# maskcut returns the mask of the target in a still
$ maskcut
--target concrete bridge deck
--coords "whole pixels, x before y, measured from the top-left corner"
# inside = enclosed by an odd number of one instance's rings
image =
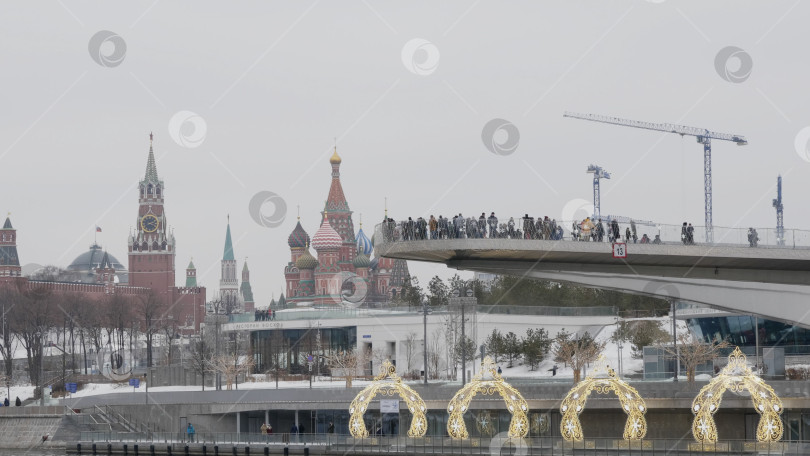
[[[445,264],[451,268],[576,283],[582,285],[694,302],[721,309],[810,327],[810,248],[757,248],[735,245],[627,244],[627,258],[613,258],[611,244],[565,240],[539,240],[484,238],[390,241],[377,228],[375,251],[379,256]]]

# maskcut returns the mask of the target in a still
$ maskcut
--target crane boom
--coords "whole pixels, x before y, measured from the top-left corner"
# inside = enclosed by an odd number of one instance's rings
[[[744,136],[732,134],[714,132],[706,129],[667,123],[655,123],[594,114],[588,114],[569,112],[565,112],[564,117],[574,118],[598,122],[637,128],[658,131],[673,133],[684,135],[731,141],[741,145],[746,145],[747,141]]]
[[[636,128],[679,134],[683,136],[687,135],[696,137],[698,143],[704,145],[704,184],[706,243],[713,244],[712,195],[711,146],[711,139],[724,140],[734,142],[739,146],[748,144],[747,140],[741,135],[713,132],[706,129],[666,123],[657,123],[640,121],[594,114],[586,114],[570,112],[563,112],[565,117]]]

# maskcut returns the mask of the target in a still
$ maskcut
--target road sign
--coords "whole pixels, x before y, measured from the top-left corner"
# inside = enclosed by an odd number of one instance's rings
[[[65,385],[66,391],[67,391],[72,394],[76,393],[77,391],[77,383],[65,383]]]
[[[314,356],[310,354],[310,355],[307,356],[307,362],[311,364],[314,360]]]
[[[627,250],[626,243],[616,242],[612,244],[612,248],[613,258],[627,258]]]
[[[129,385],[134,387],[135,388],[139,388],[140,380],[139,378],[130,378],[129,381]]]

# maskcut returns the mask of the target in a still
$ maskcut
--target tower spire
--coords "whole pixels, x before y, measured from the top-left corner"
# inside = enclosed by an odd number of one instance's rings
[[[235,260],[233,250],[231,233],[229,221],[229,214],[228,217],[228,221],[226,233],[225,247],[224,250],[223,260]]]
[[[153,135],[150,131],[150,145],[147,164],[145,175],[145,180],[148,181],[155,182],[159,181],[159,180],[156,168],[156,164],[154,156],[153,147]]]

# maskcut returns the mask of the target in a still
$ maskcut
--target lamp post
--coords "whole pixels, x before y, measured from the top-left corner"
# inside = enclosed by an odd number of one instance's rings
[[[430,311],[429,303],[426,298],[422,303],[423,322],[424,332],[423,340],[424,372],[424,384],[427,385],[428,383],[428,357],[427,352],[428,348],[427,341],[427,316]]]
[[[45,347],[44,340],[44,330],[40,329],[35,335],[40,338],[40,355],[39,378],[38,385],[40,392],[40,406],[44,406],[44,351]]]

